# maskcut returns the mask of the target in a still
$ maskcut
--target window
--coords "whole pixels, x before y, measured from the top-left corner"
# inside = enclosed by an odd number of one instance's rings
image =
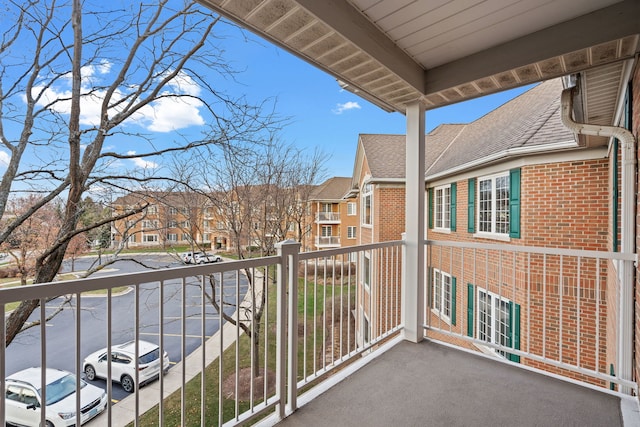
[[[355,226],[348,226],[347,229],[347,238],[350,239],[355,239],[356,237],[356,233],[357,227]]]
[[[369,343],[370,339],[370,326],[369,321],[366,315],[363,312],[362,323],[362,331],[363,343],[365,344]]]
[[[171,215],[175,215],[179,212],[178,211],[175,207],[170,207],[169,210],[169,214]]]
[[[191,241],[191,237],[189,233],[182,233],[181,238],[182,241]]]
[[[450,220],[451,198],[451,188],[448,184],[447,186],[439,187],[435,189],[435,200],[434,198],[435,206],[435,229],[450,229]]]
[[[157,206],[155,205],[149,205],[146,211],[150,214],[157,214]]]
[[[158,226],[158,222],[155,220],[144,220],[142,224],[142,228],[148,229],[157,228]]]
[[[367,225],[372,225],[372,184],[368,183],[364,185],[362,197],[362,207],[363,205],[362,214],[362,224]]]
[[[453,325],[456,324],[456,279],[449,274],[433,268],[433,306],[433,310],[439,314],[442,318]]]
[[[350,216],[354,216],[357,214],[356,207],[356,203],[354,202],[348,202],[347,205],[347,215]]]
[[[218,223],[217,221],[217,228],[218,230],[222,230],[225,229],[225,223],[223,221],[219,221]]]
[[[322,203],[321,206],[321,212],[327,213],[328,212],[332,212],[332,204],[330,203]]]
[[[170,233],[168,234],[167,235],[167,240],[170,241],[175,241],[179,240],[176,238],[178,237],[176,233]]]
[[[180,224],[181,227],[185,228],[189,228],[190,226],[190,221],[186,220],[187,221],[182,221]]]
[[[178,226],[178,225],[177,221],[173,220],[170,220],[168,223],[168,227],[170,228],[174,228]]]
[[[211,237],[210,239],[210,233],[204,233],[203,236],[203,241],[206,242],[210,242],[211,240],[210,241]]]
[[[371,272],[370,270],[371,266],[370,259],[370,254],[369,252],[365,252],[363,258],[363,283],[365,287],[369,287],[370,285]]]
[[[520,306],[511,302],[505,298],[481,288],[477,289],[477,338],[486,342],[507,347],[512,347],[516,349],[520,349]],[[496,350],[497,353],[513,361],[519,362],[519,356],[514,355],[500,350]],[[471,300],[473,293],[473,285],[469,284],[469,294],[470,298],[469,305],[469,315],[472,316],[472,312],[473,304]],[[473,323],[470,318],[468,323],[470,328]],[[472,336],[472,330],[469,334]]]
[[[143,242],[147,243],[156,242],[158,241],[158,235],[154,234],[149,235],[149,234],[143,236]]]
[[[510,187],[509,174],[502,174],[490,177],[480,178],[478,181],[478,195],[479,199],[478,214],[478,226],[479,232],[499,234],[508,234],[510,231],[509,223],[510,215],[509,203],[510,199]]]
[[[136,241],[136,235],[130,235],[129,237],[128,235],[127,241],[131,243],[135,243]]]
[[[328,237],[332,236],[332,227],[330,226],[322,226],[321,232],[321,236],[324,237]]]

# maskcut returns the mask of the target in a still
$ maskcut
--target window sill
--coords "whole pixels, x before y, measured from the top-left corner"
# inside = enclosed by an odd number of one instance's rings
[[[450,229],[440,228],[433,228],[432,231],[438,233],[447,234],[451,234],[451,230]]]
[[[475,238],[480,238],[494,240],[505,242],[510,242],[511,240],[510,236],[508,234],[504,234],[486,233],[479,232],[473,234],[474,239]]]
[[[431,308],[431,310],[432,314],[439,318],[442,321],[448,325],[451,326],[450,318],[442,314],[441,313],[441,312],[434,308]]]

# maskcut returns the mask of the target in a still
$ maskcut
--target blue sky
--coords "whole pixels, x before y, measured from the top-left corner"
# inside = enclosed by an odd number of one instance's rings
[[[311,153],[317,148],[329,156],[326,166],[326,176],[351,176],[358,136],[367,133],[405,134],[405,117],[399,113],[387,113],[365,100],[340,88],[335,78],[253,34],[225,24],[215,26],[216,37],[213,41],[226,51],[225,56],[233,69],[240,71],[235,81],[226,80],[213,71],[199,70],[201,76],[210,84],[233,96],[246,96],[250,103],[257,104],[268,98],[274,101],[278,115],[289,120],[278,136],[284,143],[306,149]],[[207,120],[202,103],[195,100],[165,98],[145,107],[128,122],[127,131],[148,133],[156,144],[170,144],[171,139],[200,138]],[[428,131],[443,123],[468,123],[496,108],[527,88],[514,90],[427,112],[426,127]],[[92,84],[114,75],[118,65],[113,62],[117,55],[108,60],[97,58],[95,62],[83,68],[84,90],[95,95],[84,98],[81,121],[83,126],[96,126],[98,118],[101,92],[92,90]],[[111,136],[103,150],[113,150],[133,156],[146,151],[144,146],[126,136]],[[40,86],[44,94],[42,103],[69,98],[70,80],[65,76],[50,87]],[[199,95],[202,90],[190,75],[181,75],[167,87],[175,93]],[[135,157],[114,163],[110,167],[145,169],[162,168],[161,159]],[[29,156],[35,168],[42,157],[42,146],[33,148]],[[67,115],[70,104],[65,101],[56,103],[55,112]],[[0,147],[0,173],[8,161],[9,152]],[[18,51],[3,59],[20,62],[22,53]],[[16,138],[20,128],[9,123],[7,128]],[[25,45],[24,52],[30,51]]]
[[[405,116],[398,113],[388,113],[350,92],[341,90],[335,78],[293,55],[250,33],[250,41],[246,42],[237,38],[227,40],[229,53],[237,69],[247,69],[239,78],[245,83],[248,94],[258,99],[277,97],[278,110],[281,115],[291,117],[292,121],[282,132],[283,139],[300,147],[318,147],[332,157],[327,163],[328,176],[351,176],[357,143],[358,135],[370,133],[405,134]],[[426,115],[426,125],[427,133],[442,123],[468,123],[491,111],[526,90],[526,87],[513,90],[430,111]]]

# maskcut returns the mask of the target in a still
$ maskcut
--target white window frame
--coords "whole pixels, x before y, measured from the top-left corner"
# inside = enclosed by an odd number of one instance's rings
[[[357,215],[357,204],[354,202],[348,202],[347,205],[347,216],[353,216]]]
[[[371,275],[371,254],[368,250],[363,253],[362,274],[362,282],[365,289],[370,289],[372,273]]]
[[[373,224],[373,187],[371,183],[365,183],[363,186],[362,199],[361,222],[363,226],[371,227]]]
[[[158,241],[158,235],[156,234],[144,234],[142,238],[142,243],[157,243]]]
[[[167,236],[167,241],[177,242],[178,240],[178,234],[176,233],[168,233]]]
[[[333,231],[333,227],[331,226],[324,225],[322,226],[321,227],[321,237],[331,237],[333,236],[332,231]]]
[[[347,226],[347,238],[350,239],[356,239],[357,237],[357,226]]]
[[[433,282],[432,291],[432,308],[433,312],[440,316],[443,320],[449,323],[451,322],[452,300],[452,287],[453,280],[450,274],[434,268],[432,278]]]
[[[491,235],[503,238],[509,236],[509,202],[510,180],[509,171],[502,173],[481,177],[477,181],[477,213],[478,229],[477,234],[487,235]],[[506,184],[506,196],[498,200],[497,183]],[[483,183],[489,183],[489,194],[490,198],[483,199]],[[485,219],[487,212],[490,216],[489,220]],[[503,219],[500,222],[499,218]]]
[[[434,208],[434,230],[450,231],[451,227],[451,184],[442,186],[436,187],[434,189]]]
[[[476,327],[478,332],[477,339],[493,344],[508,347],[509,339],[508,333],[503,333],[504,329],[508,332],[511,322],[509,306],[512,302],[508,299],[482,288],[478,287],[476,294],[477,299],[476,322]],[[502,324],[496,313],[500,309],[504,317]],[[499,355],[505,356],[506,352],[491,348]],[[490,310],[483,310],[486,306]]]

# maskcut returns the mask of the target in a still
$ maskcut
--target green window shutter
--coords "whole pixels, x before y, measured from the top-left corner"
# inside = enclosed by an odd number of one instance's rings
[[[614,377],[615,377],[615,369],[613,364],[610,364],[610,375]],[[610,382],[610,390],[615,390],[616,383],[612,382]]]
[[[456,231],[456,205],[457,197],[456,195],[457,185],[455,182],[450,185],[450,231]]]
[[[474,285],[470,283],[468,284],[467,307],[467,335],[472,338],[474,335]]]
[[[457,298],[456,285],[456,278],[452,276],[451,291],[451,323],[454,327],[456,324],[456,302]]]
[[[509,346],[512,346],[515,350],[520,350],[520,305],[509,302],[510,321],[509,334]],[[508,353],[507,354],[507,358],[513,362],[520,363],[520,356]]]
[[[434,221],[433,219],[434,209],[434,189],[429,187],[428,192],[428,227],[429,229],[433,229],[433,225]]]
[[[468,233],[475,233],[475,199],[476,179],[471,177],[468,181]]]
[[[520,187],[521,170],[518,168],[510,171],[509,218],[510,237],[516,238],[520,238],[520,218],[521,214]]]

